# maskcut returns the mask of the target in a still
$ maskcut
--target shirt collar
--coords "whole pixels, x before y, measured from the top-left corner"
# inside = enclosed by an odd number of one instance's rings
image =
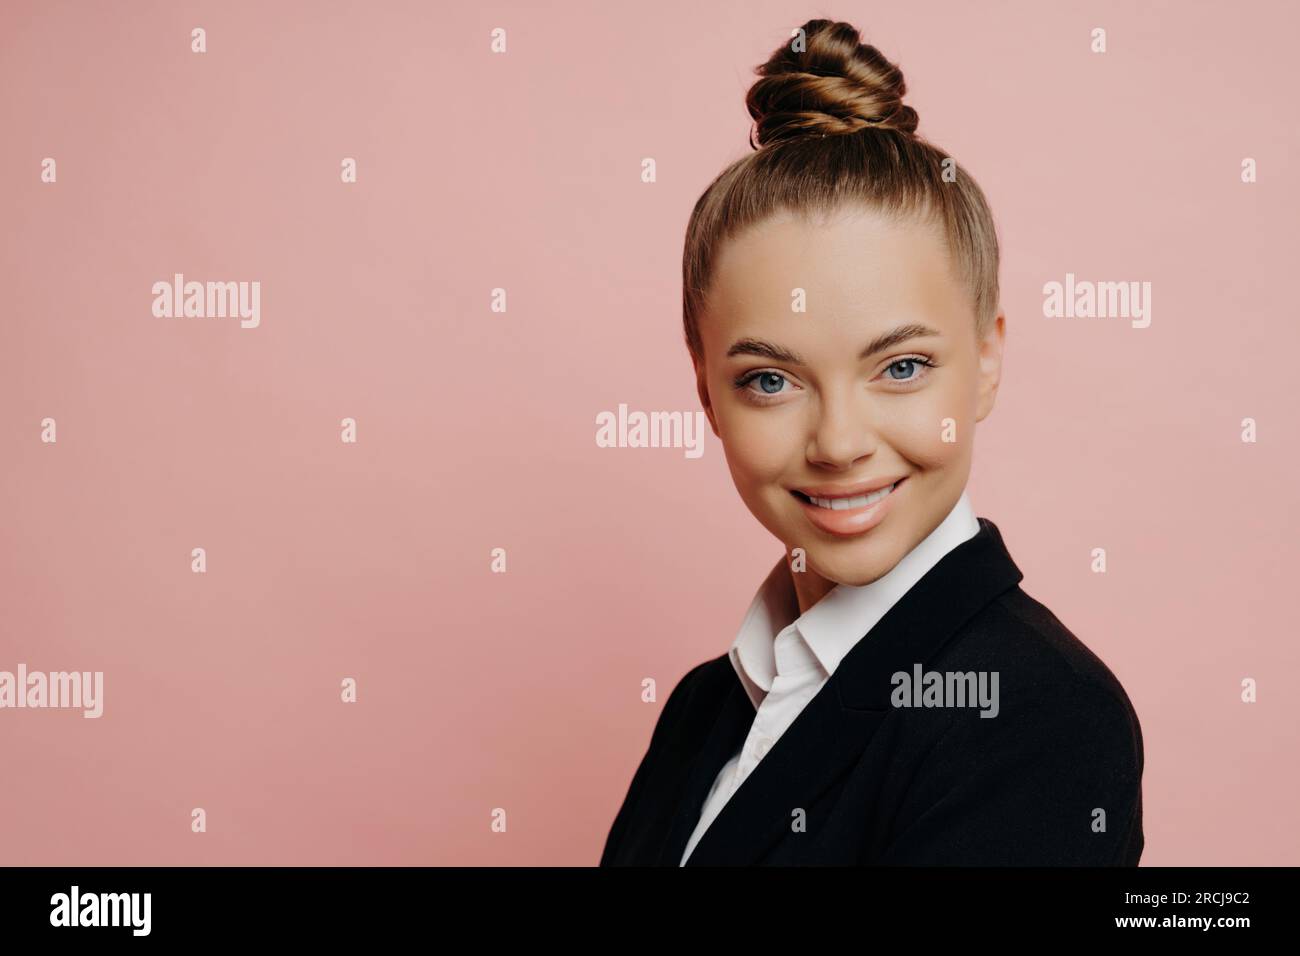
[[[977,534],[980,526],[964,489],[955,506],[937,527],[882,577],[864,586],[837,585],[806,612],[800,616],[792,578],[785,555],[773,567],[755,595],[728,653],[732,664],[756,709],[769,691],[778,668],[774,646],[777,636],[790,628],[802,638],[828,676],[834,672],[845,654],[862,639],[901,597],[953,548]]]

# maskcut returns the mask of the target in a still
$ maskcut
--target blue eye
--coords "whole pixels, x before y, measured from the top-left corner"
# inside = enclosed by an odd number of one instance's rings
[[[904,366],[905,371],[910,372],[919,364],[914,360],[910,359],[903,359],[892,364],[889,368],[891,372],[891,378],[898,380],[906,380],[912,378],[912,375],[902,375],[900,376],[892,375],[892,371]]]
[[[771,371],[757,371],[741,377],[735,384],[738,389],[746,389],[756,396],[777,395],[782,394],[782,385],[790,384],[784,375]],[[760,390],[751,389],[747,387],[757,381]]]
[[[886,369],[888,380],[905,383],[915,381],[923,377],[928,370],[934,367],[934,363],[926,358],[918,356],[911,356],[896,361],[890,364]],[[905,373],[901,375],[894,375],[893,371],[900,368]]]

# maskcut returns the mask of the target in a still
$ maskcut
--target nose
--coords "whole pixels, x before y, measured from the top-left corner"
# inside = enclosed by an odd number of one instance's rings
[[[816,418],[811,428],[806,456],[809,463],[831,470],[847,470],[862,459],[873,455],[879,444],[870,396],[857,389],[848,388],[823,392],[820,402],[814,404]]]

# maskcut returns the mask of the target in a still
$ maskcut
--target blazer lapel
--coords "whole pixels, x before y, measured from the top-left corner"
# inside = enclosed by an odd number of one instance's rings
[[[759,862],[791,827],[793,810],[809,807],[851,767],[891,709],[892,675],[925,663],[983,607],[1024,578],[1007,551],[995,524],[979,517],[980,532],[953,549],[931,568],[845,656],[836,670],[737,789],[696,846],[686,865],[743,865]],[[697,823],[706,792],[721,767],[742,746],[756,713],[737,676],[691,772],[683,799],[668,836],[660,862],[676,866]]]
[[[721,768],[742,745],[757,712],[737,676],[723,700],[722,706],[699,754],[693,762],[683,794],[658,861],[662,865],[678,866],[685,847],[698,822],[708,791]]]

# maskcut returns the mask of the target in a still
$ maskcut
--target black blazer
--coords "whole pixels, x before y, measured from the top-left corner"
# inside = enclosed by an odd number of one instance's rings
[[[827,681],[746,778],[699,841],[686,865],[852,865],[885,864],[1022,865],[1137,865],[1143,848],[1141,784],[1143,748],[1140,724],[1127,696],[1112,672],[1047,609],[1018,587],[1022,577],[993,522],[979,518],[980,530],[934,565],[847,654]],[[667,699],[606,842],[599,865],[678,865],[716,774],[744,742],[756,711],[725,653],[690,669]],[[919,662],[927,672],[998,672],[998,716],[980,717],[980,707],[893,707],[894,673],[912,673]]]

